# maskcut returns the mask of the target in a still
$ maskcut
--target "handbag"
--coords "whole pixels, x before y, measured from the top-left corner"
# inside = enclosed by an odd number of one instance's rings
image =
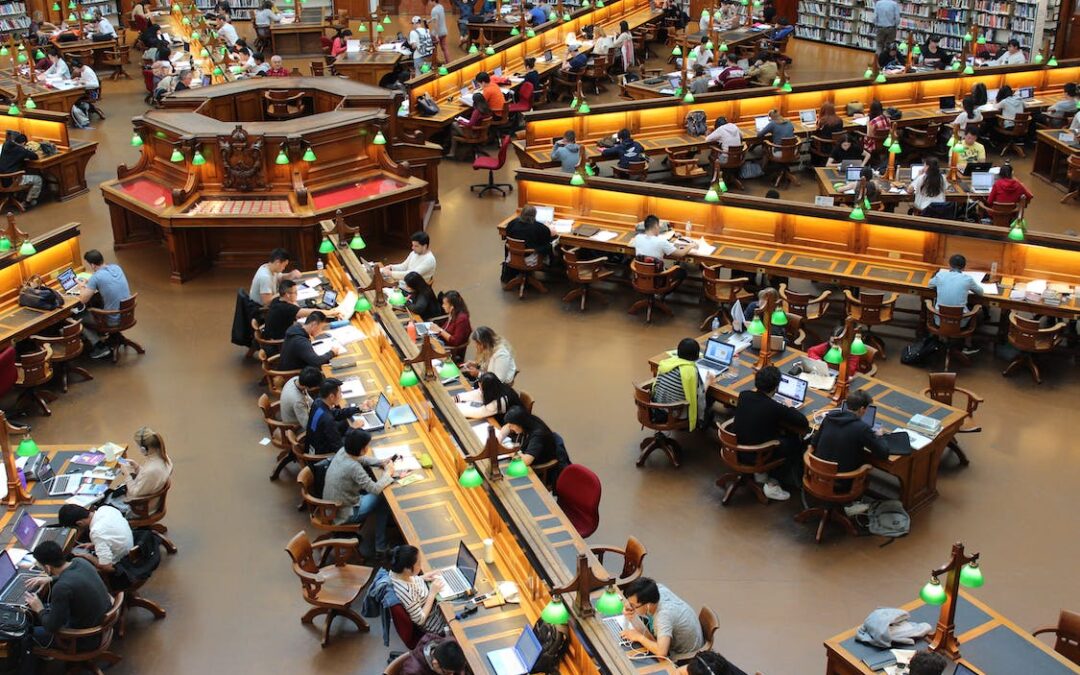
[[[416,107],[419,114],[425,117],[433,116],[439,113],[440,109],[438,105],[431,96],[427,94],[423,94],[416,99]]]
[[[59,293],[45,285],[39,275],[33,275],[25,281],[19,293],[18,304],[21,306],[39,310],[50,311],[63,307],[64,299]]]
[[[845,111],[846,115],[850,116],[864,113],[864,105],[860,102],[850,102],[846,104]]]

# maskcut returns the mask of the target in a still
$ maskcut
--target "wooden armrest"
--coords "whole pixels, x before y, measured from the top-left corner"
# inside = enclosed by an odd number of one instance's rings
[[[779,440],[773,440],[761,444],[751,445],[738,445],[738,451],[757,451],[777,447],[781,444]]]
[[[264,418],[265,422],[271,427],[285,429],[289,429],[298,430],[301,428],[297,425],[294,425],[270,418]]]
[[[984,402],[984,398],[979,396],[973,392],[967,389],[959,387],[954,387],[954,391],[961,393],[965,395],[970,399],[975,402],[980,403]],[[925,391],[929,392],[929,388]]]
[[[664,410],[676,410],[687,407],[689,406],[689,402],[685,400],[672,403],[659,403],[650,401],[649,406],[650,408]]]
[[[811,300],[806,304],[813,305],[820,304],[831,299],[831,290],[826,290],[817,297]]]
[[[93,637],[101,634],[104,627],[98,626],[96,627],[80,629],[72,628],[63,628],[57,632],[57,636],[65,640],[75,640],[88,637]]]
[[[873,467],[869,464],[865,464],[855,470],[847,472],[839,472],[835,474],[835,479],[852,479],[857,478],[871,471]]]
[[[625,549],[620,547],[610,546],[604,546],[602,545],[598,546],[590,545],[591,552],[598,557],[598,559],[602,562],[604,553],[616,553],[625,556]]]
[[[586,260],[578,260],[578,267],[587,267],[593,269],[601,266],[607,262],[607,258],[602,256],[600,257],[594,258]]]
[[[1055,625],[1051,625],[1038,628],[1032,632],[1032,636],[1037,636],[1044,633],[1052,633],[1057,635],[1058,631],[1058,627]]]
[[[1039,333],[1041,333],[1045,336],[1054,336],[1060,333],[1065,330],[1068,324],[1064,322],[1060,322],[1052,326],[1044,329],[1040,329]]]
[[[325,577],[322,574],[309,572],[294,563],[293,568],[294,572],[302,579],[312,583],[319,587],[326,581]],[[313,544],[312,549],[316,548]]]
[[[54,343],[62,341],[68,339],[61,336],[53,336],[35,335],[31,335],[29,339],[36,342],[49,343]]]
[[[325,539],[315,542],[311,546],[312,550],[320,550],[324,548],[342,548],[355,549],[357,545],[356,539],[332,538],[330,539]]]
[[[91,313],[96,316],[119,316],[122,312],[118,309],[114,310],[110,310],[92,307],[88,308]]]

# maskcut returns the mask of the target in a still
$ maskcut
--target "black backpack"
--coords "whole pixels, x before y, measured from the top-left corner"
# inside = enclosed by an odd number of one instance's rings
[[[906,365],[915,365],[923,363],[942,348],[942,344],[934,335],[927,335],[906,346],[901,353],[900,362]]]
[[[567,635],[560,631],[559,627],[547,624],[542,619],[538,619],[534,625],[533,629],[541,645],[541,652],[530,673],[549,674],[558,672],[561,659],[568,652],[569,643]]]
[[[687,134],[694,136],[704,136],[708,134],[706,112],[699,110],[695,110],[688,113],[685,119],[685,126]]]

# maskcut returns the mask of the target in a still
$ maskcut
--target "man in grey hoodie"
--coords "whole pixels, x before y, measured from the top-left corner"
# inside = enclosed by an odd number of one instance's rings
[[[567,130],[564,134],[563,138],[554,143],[551,159],[560,163],[561,172],[569,173],[574,173],[580,161],[580,145],[576,143],[576,137],[575,132],[571,130]]]
[[[118,310],[121,301],[131,297],[130,287],[122,269],[118,264],[106,264],[100,251],[92,249],[83,254],[90,277],[84,280],[80,277],[80,293],[79,300],[87,307],[95,294],[100,295],[101,307],[106,310]],[[84,335],[92,346],[90,357],[97,359],[111,357],[111,348],[103,342],[90,313],[85,311],[79,318],[83,319]],[[107,319],[110,325],[116,325],[120,317],[113,316]]]

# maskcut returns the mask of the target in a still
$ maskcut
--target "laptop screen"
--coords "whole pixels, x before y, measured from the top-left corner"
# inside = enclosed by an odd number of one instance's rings
[[[860,419],[873,429],[876,422],[876,413],[877,409],[876,405],[868,405],[866,411]],[[841,410],[847,411],[846,402],[841,405]]]
[[[1024,100],[1034,99],[1034,87],[1022,87],[1018,89],[1018,97]]]
[[[812,125],[816,124],[816,110],[804,110],[800,112],[800,121],[805,125]]]
[[[0,553],[0,589],[4,589],[8,584],[16,575],[17,571],[8,551],[5,550]]]
[[[36,536],[39,527],[36,521],[28,512],[24,510],[17,521],[14,527],[14,533],[22,548],[30,549]]]
[[[707,341],[704,358],[725,365],[729,365],[732,361],[734,354],[734,346],[726,342],[711,338]]]
[[[73,268],[69,267],[59,273],[57,277],[64,291],[68,291],[74,288],[77,283],[77,278]]]
[[[762,131],[770,122],[770,118],[767,116],[760,116],[755,118],[755,127],[758,132]]]
[[[971,176],[972,189],[976,191],[988,191],[992,188],[994,180],[993,174],[989,172],[973,172]]]
[[[460,542],[459,549],[457,557],[456,566],[469,584],[474,587],[478,571],[478,563],[475,557],[463,542]]]
[[[551,224],[554,220],[554,207],[546,206],[538,206],[536,209],[536,221],[547,224]]]
[[[806,380],[784,374],[781,379],[777,392],[782,397],[801,403],[804,401],[808,384]]]
[[[953,110],[955,107],[955,96],[945,96],[939,98],[939,106],[941,110]]]
[[[333,290],[328,290],[324,292],[322,302],[326,305],[336,305],[337,299],[337,292]]]
[[[851,166],[846,169],[846,180],[850,182],[858,181],[861,178],[862,166]]]
[[[390,412],[392,406],[387,398],[384,394],[381,394],[375,408],[375,412],[380,421],[385,422]]]
[[[503,71],[502,67],[496,67],[495,69],[494,67],[492,74],[496,77],[502,77]]]
[[[531,672],[533,668],[538,660],[542,650],[540,642],[531,626],[526,626],[524,631],[515,644],[514,648],[520,657],[522,664]]]

